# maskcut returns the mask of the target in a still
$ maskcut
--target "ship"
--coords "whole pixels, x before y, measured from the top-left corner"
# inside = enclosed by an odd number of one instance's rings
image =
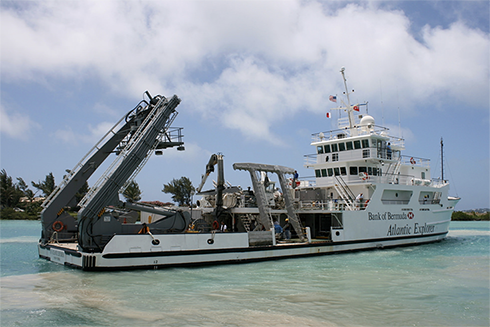
[[[341,105],[334,109],[341,113],[336,129],[312,134],[311,146],[315,152],[304,157],[304,167],[312,171],[312,178],[300,178],[295,170],[286,166],[247,162],[233,164],[233,168],[250,174],[252,188],[244,189],[225,180],[223,153],[212,154],[196,192],[202,197],[193,205],[186,207],[164,207],[155,204],[120,200],[120,196],[130,184],[152,154],[160,154],[169,147],[185,150],[181,127],[172,127],[180,100],[175,94],[171,99],[161,95],[153,96],[147,91],[144,98],[113,127],[65,177],[63,181],[44,202],[41,214],[42,232],[38,247],[39,257],[63,265],[89,271],[143,269],[155,269],[169,267],[240,263],[331,254],[344,252],[418,245],[442,240],[447,236],[452,213],[460,198],[449,195],[449,182],[443,178],[432,178],[429,159],[402,154],[405,149],[404,138],[390,135],[389,128],[376,125],[374,118],[361,110],[367,104],[351,104],[344,67],[341,72],[345,90],[344,97],[330,96],[330,100]],[[77,192],[108,157],[114,160],[79,202]],[[212,172],[218,174],[211,190],[201,191]],[[67,212],[69,207],[78,209],[76,218]]]

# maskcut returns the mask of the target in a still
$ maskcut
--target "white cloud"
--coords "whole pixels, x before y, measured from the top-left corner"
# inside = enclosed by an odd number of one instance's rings
[[[31,133],[33,129],[40,129],[40,125],[32,120],[27,114],[18,112],[13,113],[6,110],[3,105],[0,105],[0,132],[10,137],[15,139],[28,140]]]
[[[80,144],[95,144],[114,127],[114,123],[106,122],[101,122],[95,126],[89,125],[87,127],[88,133],[77,133],[69,126],[63,129],[59,129],[54,132],[53,135],[56,140],[63,143],[75,145]]]
[[[382,10],[371,4],[332,5],[333,9],[314,1],[246,1],[240,2],[205,1],[125,2],[110,1],[50,2],[37,3],[22,11],[5,8],[0,11],[2,48],[2,76],[5,82],[24,79],[42,79],[46,76],[81,79],[97,76],[118,94],[140,96],[142,87],[151,90],[175,91],[203,116],[218,120],[226,127],[239,130],[245,137],[280,143],[271,130],[272,126],[303,110],[324,112],[328,95],[343,90],[338,69],[346,65],[349,86],[361,91],[354,96],[375,103],[404,103],[407,111],[415,110],[417,103],[430,102],[437,103],[441,98],[467,102],[474,107],[488,109],[489,67],[489,35],[456,22],[446,29],[427,25],[419,43],[410,32],[410,21],[402,11]],[[214,73],[195,78],[205,71],[204,66],[210,66]],[[63,137],[75,137],[66,132]]]

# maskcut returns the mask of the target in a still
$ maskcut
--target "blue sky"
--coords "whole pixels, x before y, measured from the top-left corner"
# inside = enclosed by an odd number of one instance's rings
[[[405,137],[406,155],[431,159],[433,177],[440,177],[440,138],[445,138],[445,177],[451,181],[450,195],[461,196],[458,210],[489,207],[489,48],[489,1],[213,1],[2,1],[0,5],[1,49],[1,102],[0,106],[1,166],[12,177],[22,177],[26,182],[43,180],[52,171],[58,185],[66,169],[72,169],[107,130],[138,103],[145,90],[167,96],[177,95],[182,99],[174,125],[183,127],[186,151],[167,150],[163,156],[153,156],[136,179],[146,200],[170,201],[170,196],[161,192],[164,184],[186,175],[197,186],[211,153],[224,153],[226,179],[234,185],[251,186],[248,173],[231,169],[234,162],[258,162],[293,167],[304,177],[314,175],[304,167],[304,155],[313,153],[310,134],[331,129],[335,126],[324,115],[334,105],[327,96],[343,92],[339,68],[345,66],[349,88],[354,89],[353,102],[369,101],[369,113],[375,117],[377,125],[390,126],[392,134]],[[211,189],[212,174],[204,189]]]

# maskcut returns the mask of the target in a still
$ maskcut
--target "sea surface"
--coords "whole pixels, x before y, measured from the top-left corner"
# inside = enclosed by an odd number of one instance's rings
[[[1,259],[0,296],[0,326],[284,326],[489,326],[490,270],[490,222],[451,222],[448,238],[440,242],[425,245],[246,264],[117,272],[85,272],[55,264],[38,258],[37,247],[41,227],[38,221],[4,221],[0,222],[0,249]]]

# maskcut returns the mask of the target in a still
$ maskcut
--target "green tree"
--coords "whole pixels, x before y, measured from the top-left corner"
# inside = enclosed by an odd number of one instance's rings
[[[44,181],[38,183],[32,182],[32,185],[36,188],[42,191],[45,197],[48,197],[55,189],[56,188],[54,176],[53,175],[51,171],[46,177]]]
[[[164,185],[162,192],[167,193],[173,194],[172,199],[177,202],[179,206],[184,205],[190,205],[192,197],[195,191],[195,189],[192,184],[189,178],[185,177],[181,177],[180,179],[174,179],[169,183]]]
[[[461,211],[454,211],[452,214],[451,219],[454,221],[466,221],[471,220],[471,217],[467,214]]]
[[[22,192],[23,192],[24,196],[28,198],[31,203],[34,199],[35,194],[34,193],[32,190],[31,191],[25,181],[20,177],[17,178],[18,182],[17,184],[19,188]]]
[[[20,203],[20,198],[24,196],[24,194],[17,184],[13,183],[12,177],[8,176],[6,171],[3,168],[0,174],[0,202],[2,206],[7,207],[15,207]]]
[[[23,193],[24,196],[29,200],[24,203],[24,207],[26,211],[29,215],[36,216],[40,211],[41,210],[40,203],[34,203],[34,201],[35,193],[31,190],[29,188],[27,184],[21,177],[17,177],[18,182],[17,184],[19,188]]]
[[[137,182],[133,180],[125,190],[123,193],[123,195],[126,199],[127,201],[136,202],[140,200],[141,200],[141,195],[142,193]]]

